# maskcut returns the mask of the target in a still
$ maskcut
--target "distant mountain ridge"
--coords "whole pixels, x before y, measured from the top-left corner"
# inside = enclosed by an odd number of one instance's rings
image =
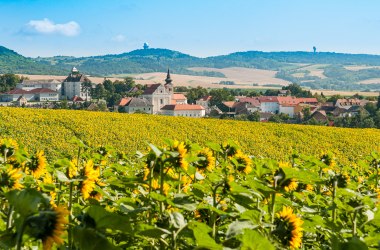
[[[201,71],[196,72],[188,69],[192,67],[227,68],[228,67],[241,67],[274,70],[277,71],[294,67],[293,63],[314,64],[364,65],[380,66],[380,55],[356,54],[352,54],[325,52],[316,52],[318,53],[297,51],[293,52],[269,52],[255,51],[237,52],[226,55],[214,56],[205,58],[201,58],[168,49],[141,49],[119,54],[115,54],[85,57],[60,56],[50,57],[27,58],[7,48],[0,46],[0,73],[50,74],[66,74],[74,66],[78,67],[81,71],[94,76],[106,76],[118,74],[148,73],[151,72],[165,72],[169,66],[173,72],[178,74],[199,75],[223,77],[223,74],[219,72]]]

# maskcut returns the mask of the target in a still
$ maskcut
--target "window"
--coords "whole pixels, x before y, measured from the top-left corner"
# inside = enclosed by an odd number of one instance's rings
[[[160,104],[163,104],[163,99],[160,99]]]

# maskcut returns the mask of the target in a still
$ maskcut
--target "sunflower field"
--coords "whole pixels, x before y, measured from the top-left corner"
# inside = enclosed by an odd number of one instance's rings
[[[9,249],[212,249],[380,249],[380,195],[379,178],[380,154],[374,151],[354,163],[344,164],[338,161],[333,152],[326,152],[316,156],[294,153],[289,156],[287,161],[258,157],[248,154],[233,141],[218,143],[211,142],[201,145],[188,141],[165,140],[159,147],[149,143],[144,151],[138,151],[131,156],[108,146],[91,147],[79,139],[72,139],[69,144],[76,150],[74,155],[48,160],[43,150],[29,151],[13,139],[7,138],[0,141],[0,248]]]
[[[43,149],[49,160],[74,154],[75,150],[70,143],[71,137],[76,137],[92,147],[97,147],[101,145],[109,145],[132,156],[137,150],[141,150],[148,142],[160,146],[164,137],[184,141],[188,140],[203,145],[207,140],[219,143],[229,140],[238,141],[243,151],[251,155],[279,160],[290,160],[289,156],[296,152],[311,155],[318,155],[323,152],[331,151],[339,161],[345,164],[352,163],[371,153],[372,150],[378,150],[380,145],[380,129],[353,129],[313,126],[278,124],[236,121],[213,119],[191,119],[183,117],[172,117],[164,116],[81,111],[10,108],[2,107],[0,111],[0,136],[4,138],[12,138],[20,142],[29,149],[35,151]]]

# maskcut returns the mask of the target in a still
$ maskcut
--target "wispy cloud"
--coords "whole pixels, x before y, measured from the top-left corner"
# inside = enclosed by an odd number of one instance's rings
[[[125,41],[126,39],[126,37],[124,36],[125,35],[119,34],[117,35],[112,38],[112,41],[121,42]]]
[[[32,20],[28,22],[25,26],[22,31],[25,33],[32,34],[58,34],[66,36],[75,36],[79,34],[80,32],[80,25],[77,23],[73,21],[61,24],[57,24],[50,20],[46,18],[45,18],[41,20]]]

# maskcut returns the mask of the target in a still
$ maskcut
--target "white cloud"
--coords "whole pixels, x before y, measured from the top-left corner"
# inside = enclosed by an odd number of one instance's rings
[[[124,35],[120,34],[118,35],[116,35],[116,36],[112,38],[112,40],[118,42],[122,42],[126,40],[126,37]]]
[[[75,36],[79,34],[80,32],[80,28],[79,24],[73,21],[68,22],[63,24],[56,24],[45,17],[43,20],[33,20],[29,21],[26,25],[26,30],[27,32],[43,34],[60,34],[66,36]]]

